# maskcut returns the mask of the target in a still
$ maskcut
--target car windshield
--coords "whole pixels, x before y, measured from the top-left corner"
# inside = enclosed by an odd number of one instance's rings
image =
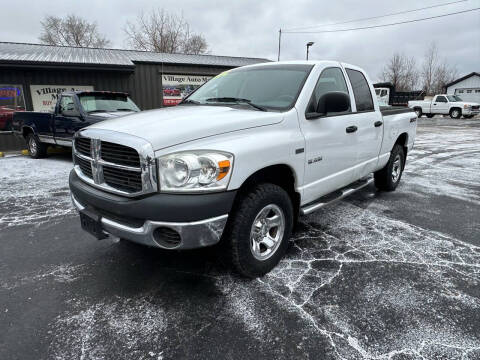
[[[453,95],[449,95],[451,96],[447,96],[449,102],[455,102],[462,101],[462,99],[457,96]]]
[[[189,96],[183,103],[209,105],[222,104],[250,106],[253,110],[286,110],[292,108],[302,88],[305,81],[313,66],[311,65],[291,64],[293,65],[263,65],[236,69],[227,71],[218,75],[206,83],[196,91]]]
[[[87,113],[96,112],[106,112],[127,111],[138,112],[140,110],[131,99],[127,96],[119,94],[80,94],[79,97],[80,102],[83,108]]]

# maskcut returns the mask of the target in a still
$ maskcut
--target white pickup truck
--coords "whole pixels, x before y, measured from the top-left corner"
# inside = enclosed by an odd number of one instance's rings
[[[143,112],[95,124],[76,133],[73,145],[74,166],[69,180],[73,204],[79,210],[82,228],[100,239],[111,236],[165,249],[191,249],[220,243],[237,271],[248,277],[261,276],[272,269],[284,255],[295,223],[299,215],[308,214],[373,182],[379,190],[393,191],[399,183],[408,153],[413,148],[416,132],[416,115],[410,108],[380,110],[373,87],[364,71],[355,66],[333,61],[296,61],[259,64],[238,68],[220,74],[195,91],[178,106]]]
[[[452,118],[458,119],[463,115],[464,118],[471,118],[480,113],[480,104],[463,101],[458,95],[452,95],[440,94],[435,96],[432,100],[416,101],[408,101],[408,107],[412,108],[420,118],[423,114],[430,118],[437,114],[448,115]]]

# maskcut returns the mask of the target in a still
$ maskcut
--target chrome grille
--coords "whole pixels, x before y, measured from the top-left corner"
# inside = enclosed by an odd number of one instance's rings
[[[101,158],[106,161],[123,165],[135,167],[140,167],[140,159],[137,151],[129,147],[123,145],[102,141],[101,146]]]
[[[92,173],[91,162],[87,160],[85,160],[77,156],[76,157],[76,162],[79,166],[82,172],[88,177],[92,179],[93,179]]]
[[[91,154],[90,150],[91,144],[91,140],[88,138],[76,138],[75,141],[75,147],[78,153],[88,156],[92,155]]]
[[[124,134],[96,129],[85,129],[76,134],[73,145],[75,169],[78,176],[84,181],[96,187],[115,193],[127,196],[136,196],[157,190],[156,169],[153,150],[150,144],[144,140]]]
[[[475,106],[476,105],[472,106],[472,110],[479,110],[480,106],[477,105]]]
[[[103,176],[106,183],[111,186],[118,189],[128,192],[138,192],[142,190],[141,173],[127,170],[119,169],[113,167],[107,166],[103,166]]]

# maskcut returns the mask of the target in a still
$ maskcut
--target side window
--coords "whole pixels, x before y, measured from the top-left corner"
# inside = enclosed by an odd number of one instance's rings
[[[328,68],[323,70],[318,80],[308,107],[306,112],[315,112],[317,104],[322,95],[328,92],[335,91],[339,91],[348,94],[348,90],[345,79],[342,72],[340,68]],[[351,110],[347,111],[350,112]]]
[[[75,110],[75,107],[73,102],[73,98],[70,96],[62,96],[60,103],[60,113],[62,113],[66,110]]]
[[[363,74],[359,71],[351,69],[346,69],[346,71],[351,83],[355,99],[356,106],[358,112],[365,111],[374,111],[374,106],[372,96],[368,83]]]
[[[443,96],[437,96],[436,101],[434,102],[439,102],[446,103],[447,101],[447,99]]]

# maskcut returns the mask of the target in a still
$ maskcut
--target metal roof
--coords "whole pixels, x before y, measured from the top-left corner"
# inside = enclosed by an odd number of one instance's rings
[[[0,63],[42,63],[76,65],[97,65],[121,67],[133,67],[135,62],[144,62],[174,64],[186,64],[210,66],[216,66],[235,67],[271,61],[266,59],[209,55],[196,55],[176,54],[129,50],[96,48],[88,48],[21,43],[0,42]]]

